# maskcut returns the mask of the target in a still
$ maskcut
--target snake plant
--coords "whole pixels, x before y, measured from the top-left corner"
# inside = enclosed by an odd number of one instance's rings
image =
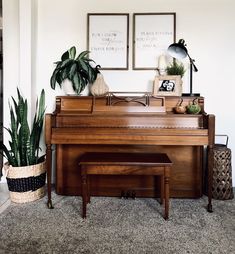
[[[96,67],[91,67],[91,62],[95,62],[93,60],[88,58],[89,51],[82,51],[76,58],[76,47],[73,46],[62,55],[61,61],[55,62],[56,66],[55,70],[54,70],[50,80],[51,89],[55,89],[57,82],[60,87],[62,83],[65,79],[69,79],[72,83],[74,91],[78,94],[82,92],[89,83],[93,83],[96,79],[97,75],[99,72],[98,68],[101,66],[97,65]]]
[[[12,96],[13,105],[9,105],[10,111],[10,128],[5,128],[8,132],[10,136],[9,145],[10,149],[8,149],[2,142],[1,147],[3,154],[7,159],[9,164],[15,167],[22,166],[32,165],[36,164],[40,162],[39,154],[40,146],[39,147],[40,138],[43,126],[44,117],[45,109],[45,93],[43,89],[41,92],[39,102],[37,98],[36,106],[36,110],[33,122],[31,128],[29,126],[27,116],[28,118],[28,105],[27,100],[23,98],[18,88],[17,89],[18,98],[17,102]]]

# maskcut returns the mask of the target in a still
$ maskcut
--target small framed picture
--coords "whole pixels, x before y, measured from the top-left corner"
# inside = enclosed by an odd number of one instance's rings
[[[162,76],[156,76],[153,87],[153,95],[170,96],[181,96],[182,94],[182,80],[180,75],[168,75],[164,76],[164,75]]]

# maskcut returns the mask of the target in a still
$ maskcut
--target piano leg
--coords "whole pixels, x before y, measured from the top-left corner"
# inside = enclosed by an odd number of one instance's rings
[[[82,210],[82,218],[84,218],[85,220],[86,216],[86,209],[88,201],[88,194],[90,198],[90,193],[88,193],[87,178],[86,172],[85,175],[82,170],[82,201],[83,205]]]
[[[210,146],[208,149],[208,202],[207,211],[211,213],[212,211],[213,213],[212,206],[212,186],[213,170],[213,150]]]
[[[48,198],[47,205],[49,209],[53,209],[54,208],[52,204],[51,195],[51,168],[52,154],[51,145],[47,145],[46,150],[46,162],[47,178],[47,190]]]

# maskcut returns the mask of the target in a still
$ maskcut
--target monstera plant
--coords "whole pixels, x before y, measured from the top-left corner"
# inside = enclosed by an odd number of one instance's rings
[[[94,67],[91,64],[92,62],[95,63],[93,60],[88,58],[89,51],[82,51],[76,58],[76,50],[75,45],[68,50],[61,56],[61,60],[55,63],[56,67],[51,77],[50,81],[51,89],[55,89],[57,83],[61,87],[64,80],[70,80],[73,88],[76,94],[80,94],[85,88],[89,83],[93,83],[96,79],[99,72],[99,64]]]

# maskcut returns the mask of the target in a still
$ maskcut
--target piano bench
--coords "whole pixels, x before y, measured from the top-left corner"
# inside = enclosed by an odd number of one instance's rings
[[[86,207],[90,200],[90,192],[89,175],[142,175],[161,176],[161,204],[164,199],[165,206],[164,215],[164,219],[168,219],[169,215],[169,184],[170,172],[172,165],[171,161],[166,154],[162,153],[117,153],[95,152],[86,153],[80,158],[79,166],[81,170],[82,186],[82,200],[83,202],[82,217],[86,219]]]

